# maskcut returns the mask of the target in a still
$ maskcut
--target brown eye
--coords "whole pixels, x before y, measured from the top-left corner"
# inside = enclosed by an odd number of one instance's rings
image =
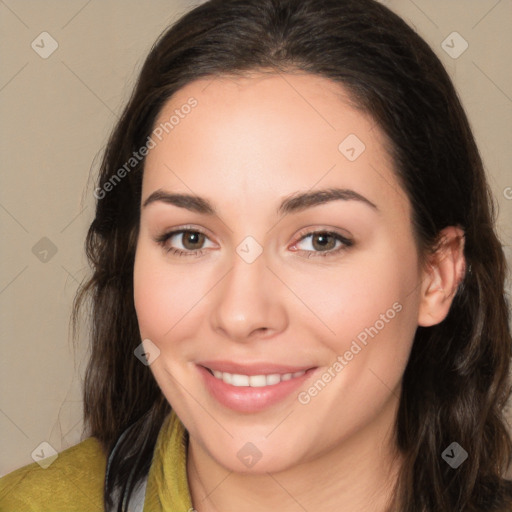
[[[336,238],[330,234],[326,233],[320,233],[312,235],[312,245],[315,250],[323,251],[324,250],[333,250],[336,246]]]
[[[182,243],[184,248],[188,250],[193,250],[200,249],[204,243],[205,239],[205,235],[196,231],[182,231]]]
[[[164,249],[166,253],[171,253],[178,256],[198,256],[204,254],[205,250],[212,248],[215,246],[207,235],[197,230],[189,229],[181,229],[164,233],[154,239]]]
[[[314,256],[324,256],[335,255],[348,248],[353,246],[354,242],[347,238],[336,232],[324,231],[317,231],[315,232],[311,232],[303,236],[295,245],[296,249],[302,254],[307,256],[308,258]]]

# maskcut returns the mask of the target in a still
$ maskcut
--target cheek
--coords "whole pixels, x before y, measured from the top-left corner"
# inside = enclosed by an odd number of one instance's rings
[[[136,255],[134,269],[134,300],[137,317],[142,338],[148,338],[155,342],[160,336],[157,334],[165,329],[166,319],[167,299],[166,295],[169,291],[152,267],[151,262],[147,254],[143,248],[138,248]]]
[[[357,258],[342,263],[334,268],[321,268],[314,273],[289,271],[285,279],[304,303],[331,332],[333,343],[339,343],[342,349],[346,342],[375,324],[382,330],[382,321],[387,327],[398,315],[396,310],[402,308],[394,304],[399,303],[403,306],[405,301],[410,302],[410,291],[414,289],[414,263],[407,268],[407,264],[390,254],[388,256]],[[321,324],[317,321],[315,327]],[[329,334],[327,328],[324,333]]]
[[[317,272],[313,281],[310,275],[290,274],[289,278],[300,297],[307,297],[306,303],[309,309],[317,314],[319,321],[303,323],[311,338],[318,339],[328,348],[331,355],[327,364],[333,364],[340,355],[343,377],[337,380],[338,384],[344,387],[350,382],[350,389],[370,389],[371,385],[382,386],[380,379],[392,389],[398,383],[406,366],[417,324],[418,296],[414,291],[418,288],[416,260],[412,258],[406,260],[391,251],[377,252],[356,260],[347,260],[333,271]]]
[[[159,344],[167,331],[173,327],[177,320],[178,306],[187,302],[187,293],[190,293],[190,287],[186,288],[180,284],[181,280],[172,279],[172,273],[154,256],[154,252],[140,244],[137,249],[134,267],[134,299],[138,322],[142,337],[151,339],[155,343]],[[176,300],[177,296],[181,296],[181,301]]]
[[[173,348],[175,344],[165,343],[171,339],[176,340],[192,338],[197,331],[201,315],[205,314],[202,300],[213,285],[212,276],[206,273],[206,267],[198,265],[192,272],[188,264],[178,265],[172,264],[166,259],[165,254],[141,243],[137,249],[134,267],[134,300],[141,337],[150,339],[162,349],[168,350]]]

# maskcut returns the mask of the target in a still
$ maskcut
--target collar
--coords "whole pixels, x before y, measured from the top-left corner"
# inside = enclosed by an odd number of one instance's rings
[[[185,512],[194,510],[192,504],[188,483],[186,465],[187,461],[188,433],[173,409],[163,423],[156,442],[152,463],[149,472],[146,485],[143,512]]]

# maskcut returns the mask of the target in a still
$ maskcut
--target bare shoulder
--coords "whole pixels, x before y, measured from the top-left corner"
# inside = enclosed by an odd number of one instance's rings
[[[45,469],[35,462],[11,472],[0,479],[0,511],[44,511],[48,510],[85,511],[103,510],[103,488],[106,465],[106,457],[99,442],[96,438],[91,437],[59,453],[56,459]]]

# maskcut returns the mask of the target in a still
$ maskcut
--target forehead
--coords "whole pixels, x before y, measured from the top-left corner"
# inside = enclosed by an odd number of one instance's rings
[[[156,120],[152,137],[156,144],[147,156],[144,175],[143,196],[159,188],[214,195],[220,200],[230,197],[233,202],[238,195],[243,203],[250,195],[252,202],[269,201],[269,194],[281,197],[299,190],[340,186],[390,201],[405,201],[394,173],[386,138],[370,116],[357,109],[344,87],[324,77],[308,74],[287,74],[255,74],[244,77],[220,77],[197,80],[180,89],[166,104]]]

